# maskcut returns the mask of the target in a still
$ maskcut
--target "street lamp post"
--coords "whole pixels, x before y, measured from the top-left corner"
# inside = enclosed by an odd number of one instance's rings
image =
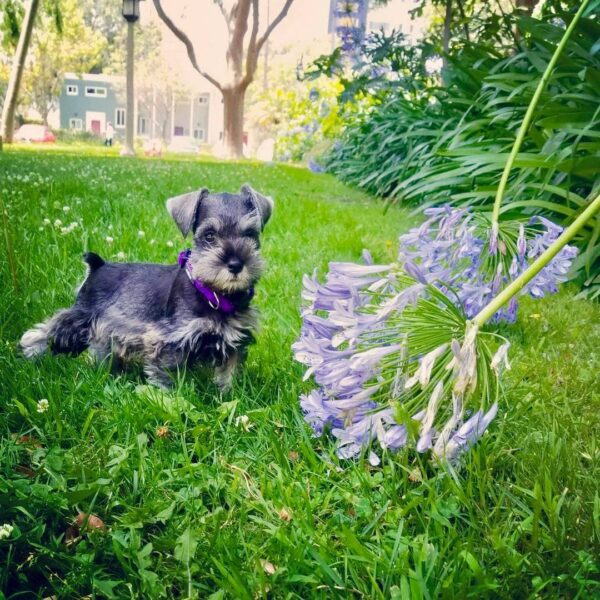
[[[127,55],[126,78],[126,113],[125,117],[126,133],[125,145],[121,153],[122,156],[134,156],[134,84],[134,24],[139,18],[139,0],[123,0],[122,14],[127,22]]]

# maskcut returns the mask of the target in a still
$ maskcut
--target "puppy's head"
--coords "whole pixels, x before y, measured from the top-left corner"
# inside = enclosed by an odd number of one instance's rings
[[[269,219],[273,208],[273,201],[255,191],[248,185],[243,185],[239,194],[222,193],[212,194],[206,189],[171,198],[167,202],[167,209],[185,237],[191,232],[193,236],[193,246],[190,260],[193,270],[193,276],[217,291],[228,293],[245,290],[254,285],[262,273],[263,263],[259,253],[261,232]]]

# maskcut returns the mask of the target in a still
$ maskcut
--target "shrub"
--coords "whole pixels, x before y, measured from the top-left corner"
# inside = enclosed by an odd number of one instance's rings
[[[520,16],[517,22],[521,35],[516,52],[506,49],[501,52],[483,43],[467,43],[448,57],[448,65],[443,74],[446,85],[440,88],[426,87],[418,94],[392,83],[379,97],[382,102],[349,122],[341,138],[325,158],[328,169],[345,181],[366,189],[393,202],[465,205],[486,209],[493,201],[503,166],[537,82],[564,31],[564,22],[554,14],[541,19]],[[505,198],[503,212],[523,216],[542,213],[565,223],[570,222],[586,203],[586,199],[600,183],[600,110],[597,99],[600,88],[600,60],[596,48],[600,25],[588,15],[569,42],[542,97],[524,147],[517,157]],[[600,221],[597,217],[581,234],[579,242],[585,249],[576,264],[592,295],[600,295]]]

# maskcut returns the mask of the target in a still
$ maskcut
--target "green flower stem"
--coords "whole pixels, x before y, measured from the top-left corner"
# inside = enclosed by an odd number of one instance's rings
[[[510,154],[504,168],[497,191],[493,208],[492,217],[492,225],[497,224],[499,220],[500,208],[508,180],[509,175],[530,125],[541,95],[545,89],[560,56],[564,49],[580,18],[587,7],[589,0],[584,0],[579,9],[572,19],[546,68],[530,102],[524,118],[522,122]]]
[[[545,252],[541,255],[516,279],[486,305],[473,319],[472,323],[478,327],[480,327],[484,324],[504,305],[514,296],[542,270],[556,255],[582,228],[600,209],[600,195],[598,195],[577,218],[557,239]]]

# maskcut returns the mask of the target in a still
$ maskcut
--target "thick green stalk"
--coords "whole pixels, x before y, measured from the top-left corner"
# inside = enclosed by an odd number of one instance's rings
[[[509,175],[530,125],[541,96],[546,87],[558,60],[566,45],[579,20],[589,3],[589,0],[584,0],[579,9],[572,19],[546,68],[531,100],[507,161],[505,165],[497,191],[493,208],[492,217],[492,227],[496,226],[496,232],[499,218],[501,204],[508,181]]]
[[[577,218],[557,239],[545,252],[541,255],[516,279],[494,298],[476,315],[472,321],[477,327],[481,327],[504,305],[514,296],[542,270],[556,255],[600,209],[600,195],[598,195]]]

